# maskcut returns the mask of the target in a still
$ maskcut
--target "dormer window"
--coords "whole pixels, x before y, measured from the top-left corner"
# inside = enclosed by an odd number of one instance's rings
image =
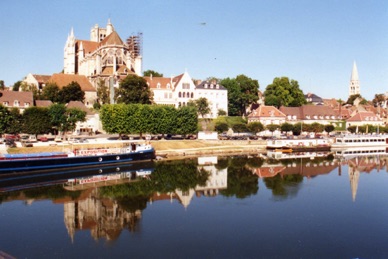
[[[15,100],[14,103],[14,107],[18,107],[20,103],[18,100]]]
[[[167,89],[170,89],[170,84],[168,82],[167,87]]]
[[[208,84],[206,83],[205,82],[204,88],[207,89],[208,88]]]
[[[29,107],[30,105],[31,104],[27,102],[23,105],[26,107]]]
[[[219,84],[217,84],[216,87],[216,89],[219,89]]]
[[[8,106],[9,105],[8,101],[4,101],[3,104],[4,106]]]
[[[157,89],[160,89],[160,83],[157,83]]]

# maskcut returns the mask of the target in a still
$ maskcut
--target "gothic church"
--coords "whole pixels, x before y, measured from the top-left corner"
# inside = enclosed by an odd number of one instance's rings
[[[117,33],[109,19],[106,28],[99,28],[97,24],[91,29],[90,36],[90,40],[80,40],[75,38],[73,28],[68,36],[64,49],[64,74],[76,74],[86,76],[95,88],[97,88],[100,80],[104,81],[105,85],[109,85],[109,79],[113,78],[116,83],[130,74],[134,74],[141,76],[142,71],[141,40],[141,34],[134,36],[130,36],[124,43]]]

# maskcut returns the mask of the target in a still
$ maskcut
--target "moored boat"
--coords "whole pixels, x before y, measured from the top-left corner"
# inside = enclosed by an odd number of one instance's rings
[[[350,135],[346,135],[340,136],[335,138],[335,142],[332,145],[332,149],[339,149],[355,147],[374,147],[378,146],[382,147],[388,146],[388,135],[366,135],[348,134]]]
[[[99,165],[103,165],[115,163],[134,162],[138,161],[151,160],[155,159],[155,149],[149,144],[138,144],[132,143],[121,148],[98,148],[76,149],[71,152],[37,153],[25,154],[4,154],[0,159],[0,174],[14,172],[30,170],[45,169],[82,166]]]
[[[292,150],[293,152],[322,151],[329,151],[331,146],[331,139],[327,138],[293,138],[291,139],[273,139],[267,140],[267,143],[266,148],[271,150],[273,149],[277,149]]]

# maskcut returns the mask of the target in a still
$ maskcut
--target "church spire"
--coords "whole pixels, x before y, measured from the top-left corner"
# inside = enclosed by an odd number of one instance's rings
[[[354,61],[351,75],[349,87],[349,98],[351,95],[360,94],[360,86],[358,72],[356,64],[356,62]]]

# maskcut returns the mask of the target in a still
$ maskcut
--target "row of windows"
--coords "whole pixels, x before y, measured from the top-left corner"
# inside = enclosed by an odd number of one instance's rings
[[[16,100],[15,100],[13,104],[14,107],[19,107],[20,105],[20,101]],[[9,102],[8,101],[4,101],[6,102],[3,102],[4,107],[5,106],[9,106]],[[28,107],[30,106],[30,102],[29,104],[28,102],[24,104],[24,107]]]
[[[187,93],[185,92],[181,93],[183,92],[179,92],[178,95],[179,98],[182,98],[180,97],[185,98],[192,98],[194,97],[194,93],[191,93],[187,92]]]

